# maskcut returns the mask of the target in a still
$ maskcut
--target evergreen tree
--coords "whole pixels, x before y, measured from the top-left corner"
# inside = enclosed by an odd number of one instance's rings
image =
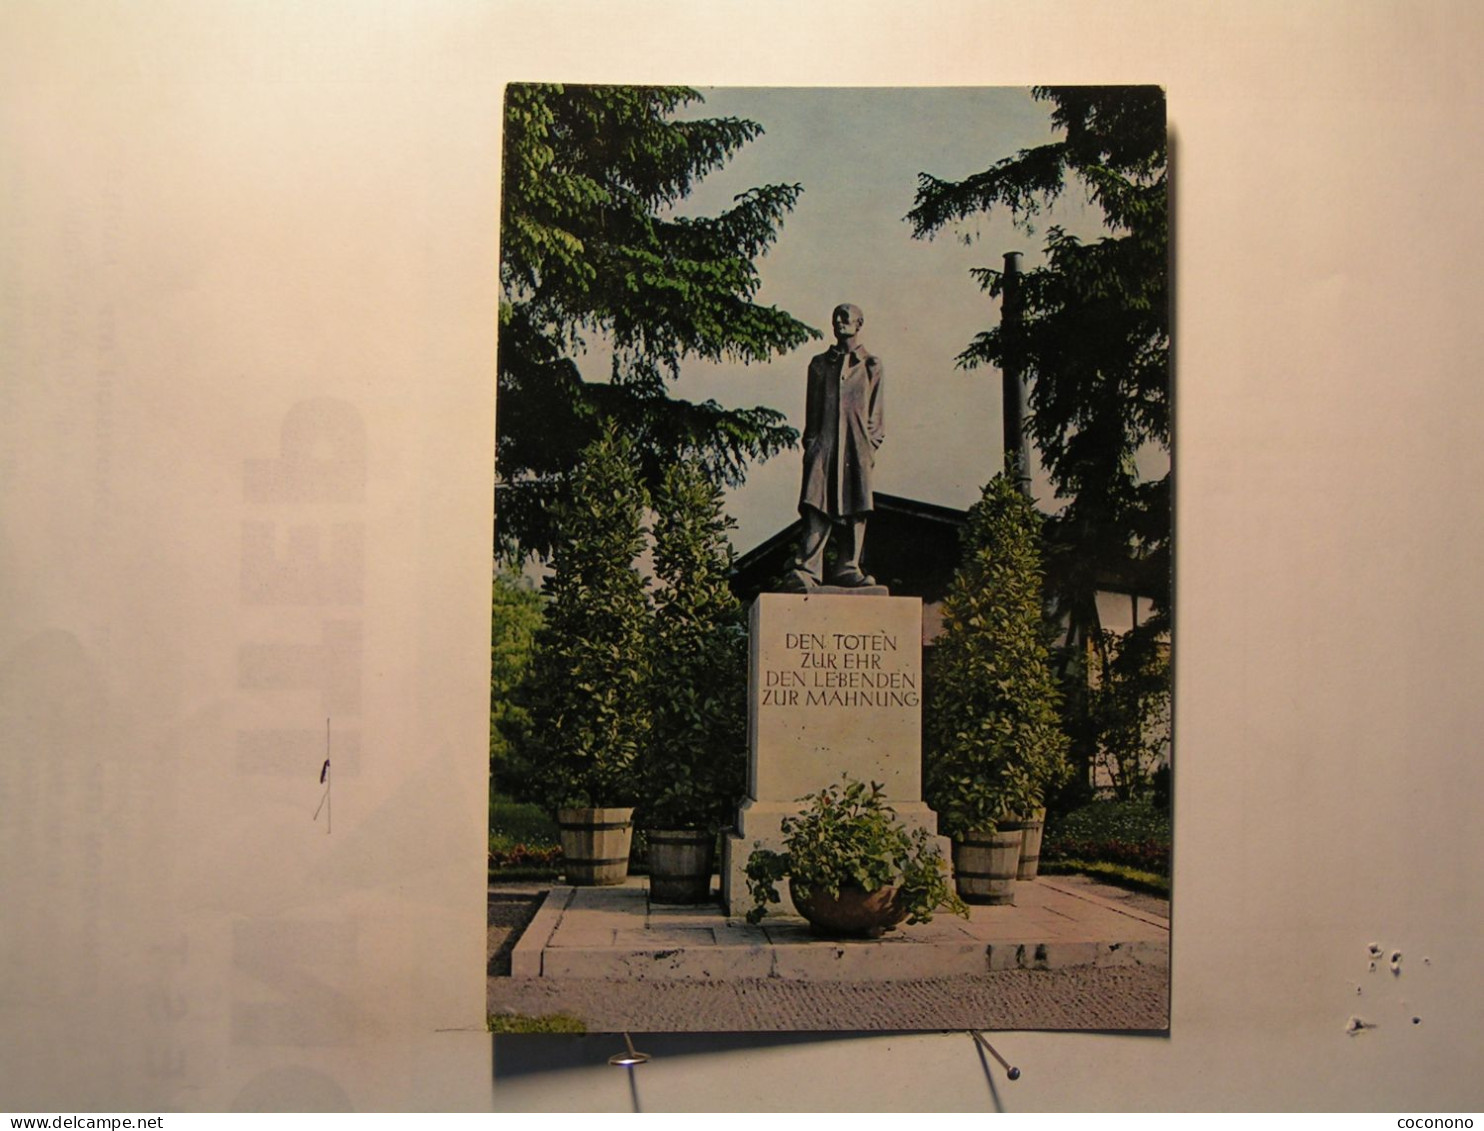
[[[1052,104],[1051,122],[1062,138],[1018,153],[956,183],[921,174],[914,208],[907,216],[918,238],[1003,206],[1021,229],[1033,234],[1037,218],[1073,184],[1081,185],[1102,211],[1108,235],[1086,243],[1054,224],[1045,230],[1046,263],[1020,277],[1021,327],[1018,333],[1003,323],[980,333],[958,357],[960,366],[1003,365],[1013,349],[1029,387],[1029,428],[1058,496],[1069,501],[1047,533],[1054,619],[1066,627],[1060,669],[1066,695],[1065,720],[1080,765],[1088,769],[1099,752],[1100,728],[1086,682],[1089,673],[1111,662],[1095,599],[1101,579],[1128,575],[1133,563],[1140,591],[1153,599],[1155,615],[1146,632],[1156,637],[1167,630],[1170,576],[1171,476],[1143,479],[1137,462],[1141,451],[1170,449],[1167,151],[1164,93],[1157,87],[1116,87],[1037,87],[1034,96]],[[972,272],[992,298],[1004,294],[1004,275],[990,267]]]
[[[634,764],[648,737],[647,675],[650,646],[650,615],[645,581],[633,564],[644,547],[643,511],[647,500],[629,444],[610,425],[584,451],[557,508],[559,538],[544,590],[549,601],[521,698],[530,716],[518,743],[520,757],[532,774],[534,784],[550,809],[633,805],[637,795]]]
[[[714,401],[693,404],[667,395],[684,358],[758,362],[791,349],[820,334],[783,311],[753,302],[760,282],[755,260],[765,253],[802,189],[797,185],[768,185],[738,195],[730,209],[711,217],[681,217],[673,211],[697,182],[762,132],[757,123],[735,119],[681,119],[678,113],[701,96],[688,88],[513,84],[506,91],[503,187],[497,481],[499,549],[509,558],[548,553],[556,540],[551,504],[580,452],[609,420],[633,440],[644,483],[654,489],[667,465],[683,455],[699,459],[713,478],[735,487],[743,481],[749,460],[769,458],[798,439],[783,414],[766,408],[725,409]],[[589,334],[607,335],[614,349],[612,369],[601,381],[582,373],[574,359]]]
[[[1009,349],[1017,349],[1029,387],[1029,427],[1059,497],[1070,500],[1057,526],[1054,569],[1061,601],[1085,640],[1097,641],[1096,575],[1125,567],[1131,555],[1147,558],[1156,606],[1168,604],[1170,480],[1167,474],[1152,482],[1141,479],[1135,458],[1144,447],[1169,448],[1169,317],[1165,99],[1157,87],[1037,87],[1034,95],[1053,104],[1051,122],[1063,138],[1013,155],[962,181],[949,182],[921,173],[915,206],[908,215],[916,236],[924,237],[978,214],[1003,206],[1026,232],[1034,232],[1034,220],[1074,183],[1080,183],[1102,211],[1109,235],[1086,243],[1053,224],[1045,234],[1046,263],[1021,277],[1024,328],[1012,342],[1003,323],[980,333],[958,358],[960,366],[1004,365]],[[987,267],[973,273],[993,298],[1003,294],[1003,273]]]
[[[1060,698],[1043,632],[1043,579],[1040,550],[1041,518],[1019,488],[1013,467],[992,479],[968,514],[963,559],[943,603],[943,629],[931,656],[924,724],[927,749],[925,793],[948,835],[991,829],[1001,818],[1029,814],[1066,773],[1067,740],[1059,721]]]
[[[747,707],[747,639],[742,608],[728,584],[731,551],[726,532],[735,525],[722,511],[722,492],[696,460],[687,460],[668,468],[655,498],[654,563],[657,580],[655,626],[656,651],[652,668],[652,734],[644,772],[640,821],[651,828],[718,828],[727,823],[745,788]]]

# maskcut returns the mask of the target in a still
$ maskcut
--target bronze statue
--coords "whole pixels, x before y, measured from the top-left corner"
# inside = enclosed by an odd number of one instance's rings
[[[808,370],[802,482],[799,509],[805,525],[794,568],[784,587],[789,591],[804,592],[824,583],[825,548],[837,523],[842,539],[828,585],[857,588],[876,584],[859,566],[867,519],[873,508],[872,478],[876,452],[884,438],[883,365],[860,345],[857,339],[864,320],[861,310],[852,304],[840,304],[831,315],[836,345],[812,359]]]

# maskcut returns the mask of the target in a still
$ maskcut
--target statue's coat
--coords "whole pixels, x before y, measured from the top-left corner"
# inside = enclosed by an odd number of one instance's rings
[[[876,450],[884,439],[883,363],[858,345],[846,353],[836,346],[812,359],[808,371],[802,484],[799,508],[811,507],[833,518],[869,513],[874,508],[872,482]]]

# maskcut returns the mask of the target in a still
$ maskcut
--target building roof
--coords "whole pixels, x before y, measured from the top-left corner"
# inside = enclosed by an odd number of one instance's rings
[[[926,601],[940,600],[957,565],[960,551],[960,532],[967,518],[964,511],[877,491],[874,496],[876,508],[870,518],[862,562],[863,568],[896,595],[920,596]],[[776,587],[791,567],[803,523],[797,519],[736,560],[732,576],[732,588],[744,602]]]
[[[967,521],[966,511],[877,491],[874,510],[869,521],[862,561],[863,569],[897,596],[918,596],[930,607],[943,598],[961,558],[961,532]],[[762,592],[775,591],[791,567],[803,523],[797,519],[736,560],[730,581],[734,592],[746,603]],[[1160,565],[1149,559],[1132,558],[1099,571],[1098,589],[1157,598],[1169,590],[1157,575]],[[1048,519],[1048,541],[1056,543],[1057,519]]]

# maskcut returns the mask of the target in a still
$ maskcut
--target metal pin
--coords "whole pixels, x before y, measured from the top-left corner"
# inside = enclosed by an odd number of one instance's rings
[[[994,1048],[980,1032],[971,1030],[969,1035],[996,1060],[1006,1072],[1007,1078],[1012,1081],[1018,1080],[1022,1071],[1017,1067],[1009,1064]]]
[[[623,1035],[626,1046],[626,1052],[621,1052],[609,1058],[608,1064],[615,1066],[629,1067],[647,1062],[651,1059],[649,1054],[636,1051],[629,1033],[625,1031]]]
[[[323,764],[320,776],[320,782],[325,785],[325,790],[311,820],[316,821],[322,809],[325,813],[327,820],[326,831],[328,835],[331,831],[331,794],[332,786],[330,752],[330,726],[331,720],[327,717],[326,724],[326,757]]]

